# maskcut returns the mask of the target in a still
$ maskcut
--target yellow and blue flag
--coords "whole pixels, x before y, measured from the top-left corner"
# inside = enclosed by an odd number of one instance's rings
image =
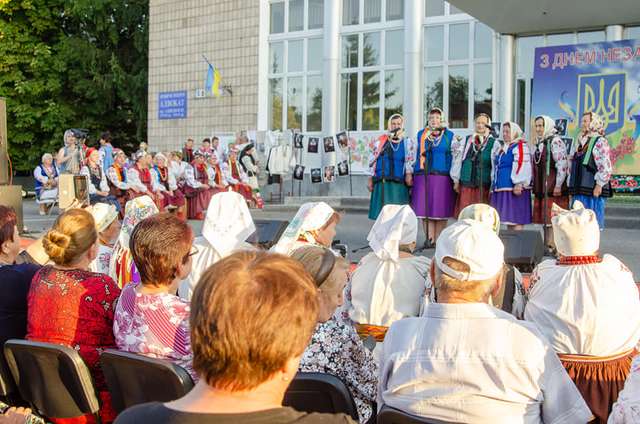
[[[205,86],[205,92],[209,93],[216,97],[220,97],[221,93],[220,92],[220,74],[217,68],[214,68],[209,62],[207,76]]]

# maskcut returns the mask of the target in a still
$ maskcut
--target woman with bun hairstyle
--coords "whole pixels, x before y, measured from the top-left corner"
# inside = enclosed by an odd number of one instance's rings
[[[90,213],[81,209],[71,209],[59,216],[52,227],[43,238],[43,247],[54,265],[44,266],[34,276],[27,299],[27,340],[52,343],[69,346],[77,350],[90,370],[101,404],[100,414],[102,422],[112,422],[115,418],[106,385],[99,363],[100,352],[107,348],[115,348],[113,332],[114,307],[121,291],[109,276],[89,271],[90,264],[96,258],[98,250],[96,229],[94,219]],[[72,423],[92,422],[93,417],[64,419],[49,418],[56,423],[74,422]]]

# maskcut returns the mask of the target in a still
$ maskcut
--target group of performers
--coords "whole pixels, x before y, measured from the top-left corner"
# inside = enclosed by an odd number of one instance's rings
[[[600,228],[604,229],[604,208],[606,199],[612,195],[610,180],[612,167],[602,119],[594,112],[587,112],[582,117],[580,134],[569,149],[557,133],[554,120],[544,115],[535,118],[535,134],[532,147],[526,140],[522,130],[515,122],[503,122],[500,138],[492,129],[490,116],[482,113],[475,117],[474,133],[464,138],[457,136],[448,128],[442,108],[434,108],[429,111],[427,125],[417,133],[416,142],[404,134],[404,118],[396,113],[388,120],[388,132],[381,136],[371,152],[369,163],[370,168],[369,187],[371,194],[369,218],[375,220],[385,204],[410,204],[417,216],[422,219],[427,240],[424,247],[432,247],[450,218],[456,217],[460,211],[470,204],[483,203],[493,206],[509,229],[521,230],[525,224],[535,223],[544,225],[546,246],[552,248],[551,211],[553,203],[568,209],[570,202],[578,201],[595,212]]]

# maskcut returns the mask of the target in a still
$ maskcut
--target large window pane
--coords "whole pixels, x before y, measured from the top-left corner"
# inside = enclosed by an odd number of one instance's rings
[[[358,67],[358,35],[356,34],[346,36],[342,37],[342,67],[345,68]]]
[[[450,128],[468,128],[468,96],[469,92],[468,77],[468,65],[449,66],[449,105],[448,110]]]
[[[632,27],[627,27],[625,30],[625,39],[639,39],[640,37],[640,26],[634,26]]]
[[[386,0],[386,19],[387,21],[403,19],[404,13],[404,0]]]
[[[309,76],[307,79],[307,126],[306,131],[321,131],[322,121],[322,78],[319,74],[318,76]]]
[[[546,46],[564,45],[573,44],[575,39],[573,33],[565,33],[563,34],[556,34],[548,35],[546,39]]]
[[[302,77],[292,77],[287,79],[287,128],[302,129],[302,101],[303,97],[302,88]]]
[[[351,25],[358,24],[359,20],[359,0],[343,0],[343,10],[342,25]]]
[[[479,22],[475,22],[474,39],[474,58],[491,58],[493,50],[493,42],[491,29],[487,26]]]
[[[525,124],[526,106],[526,81],[522,79],[518,79],[516,85],[518,103],[517,104],[517,111],[516,113],[517,119],[516,123],[522,128],[526,128]]]
[[[273,74],[280,73],[284,72],[284,42],[278,42],[276,43],[271,43],[270,46],[269,72]]]
[[[455,14],[466,13],[460,9],[459,9],[455,6],[453,4],[449,3],[450,8],[449,10],[449,14],[451,15]]]
[[[307,71],[318,71],[322,70],[323,54],[323,42],[322,38],[312,38],[308,40],[307,63]]]
[[[586,32],[578,32],[578,43],[592,43],[605,41],[605,31],[590,31]]]
[[[390,65],[394,65],[403,64],[404,48],[404,35],[403,30],[396,30],[392,31],[387,31],[385,35],[385,64]]]
[[[289,41],[288,44],[288,65],[287,63],[288,72],[299,72],[303,71],[303,40],[296,40],[294,41]]]
[[[274,34],[275,33],[284,33],[284,2],[281,3],[272,3],[270,6],[270,33]]]
[[[492,117],[492,64],[476,64],[474,67],[474,116],[480,113],[485,113]]]
[[[341,129],[353,131],[357,130],[357,109],[358,73],[350,73],[348,74],[342,74],[341,79],[341,114],[340,119],[341,125]]]
[[[402,114],[403,108],[403,90],[404,86],[403,79],[403,70],[396,70],[394,71],[385,71],[385,107],[384,122],[385,126],[389,117],[395,113]]]
[[[362,105],[362,130],[378,130],[380,127],[379,122],[380,86],[380,72],[363,72]]]
[[[381,22],[381,0],[364,0],[364,23]]]
[[[516,52],[516,73],[519,74],[532,76],[533,74],[534,53],[536,47],[542,47],[544,42],[543,36],[532,36],[530,37],[520,37],[517,39]]]
[[[363,66],[372,66],[379,65],[380,61],[380,32],[364,33],[363,36]]]
[[[268,116],[269,126],[271,130],[282,130],[282,111],[283,103],[282,88],[282,79],[269,79],[268,106]]]
[[[315,29],[323,27],[324,4],[324,0],[308,0],[308,29]]]
[[[425,13],[427,17],[438,16],[444,15],[444,0],[425,0]]]
[[[425,38],[424,42],[425,48],[425,55],[426,61],[443,61],[444,39],[444,26],[430,26],[425,28]]]
[[[425,73],[424,106],[425,110],[424,117],[425,122],[428,111],[435,107],[443,108],[443,68],[439,66],[425,68]]]
[[[469,56],[469,24],[456,24],[449,26],[449,60],[454,60],[467,59]]]
[[[298,31],[303,30],[304,26],[304,0],[289,0],[289,31]]]

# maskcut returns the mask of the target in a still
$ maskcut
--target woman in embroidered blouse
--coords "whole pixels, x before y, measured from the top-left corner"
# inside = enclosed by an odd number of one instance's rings
[[[330,248],[336,233],[336,227],[340,220],[340,215],[325,202],[309,202],[301,206],[277,243],[271,250],[275,252],[287,255],[291,255],[296,249],[310,244],[322,247]]]
[[[168,165],[167,157],[161,153],[157,153],[154,158],[155,165],[152,169],[153,176],[154,190],[162,193],[163,197],[163,203],[162,205],[164,210],[175,210],[176,214],[183,219],[186,219],[186,203],[184,195],[177,185],[175,177]]]
[[[34,171],[36,198],[40,208],[40,215],[46,214],[52,206],[54,201],[58,196],[58,173],[57,169],[53,163],[53,156],[49,153],[45,153],[42,157],[42,162]]]
[[[137,196],[128,193],[131,191],[134,193],[138,193],[140,189],[130,185],[127,180],[127,172],[125,168],[125,165],[127,161],[127,155],[120,149],[114,149],[113,154],[113,164],[105,170],[110,191],[110,194],[116,197],[121,207],[121,211],[124,211],[124,206],[129,199]]]
[[[100,161],[100,152],[94,148],[87,149],[87,160],[86,165],[82,167],[80,174],[88,177],[88,183],[90,202],[91,204],[102,203],[113,204],[119,212],[121,208],[120,204],[114,196],[110,195],[110,191],[106,176],[102,169]]]
[[[188,276],[191,270],[192,262],[190,251],[194,237],[190,225],[171,214],[162,213],[143,220],[135,228],[131,236],[132,257],[141,276],[141,282],[127,285],[123,290],[116,308],[113,331],[118,349],[125,351],[168,360],[186,369],[195,381],[197,377],[192,367],[193,357],[190,344],[189,319],[190,310],[188,302],[181,299],[175,295],[179,282]]]
[[[342,305],[344,288],[348,278],[348,264],[343,258],[334,256],[333,268],[321,277],[325,254],[334,255],[328,249],[311,245],[307,245],[296,250],[290,257],[299,261],[314,279],[318,288],[320,305],[318,324],[310,342],[300,361],[299,370],[303,372],[320,372],[332,374],[342,379],[351,392],[358,410],[360,423],[366,423],[372,416],[374,403],[376,399],[378,368],[372,353],[364,345],[353,327],[336,314],[336,308]]]
[[[79,209],[71,209],[58,217],[53,226],[43,238],[43,245],[46,252],[55,265],[43,267],[34,277],[28,296],[27,334],[25,339],[65,345],[76,349],[89,368],[101,402],[100,414],[103,422],[110,422],[116,417],[111,405],[111,401],[99,363],[99,356],[103,349],[116,347],[112,332],[115,303],[121,291],[111,278],[103,274],[92,273],[88,270],[97,253],[97,233],[94,220],[89,212]],[[55,422],[65,422],[64,418]],[[74,423],[84,421],[75,419]]]

